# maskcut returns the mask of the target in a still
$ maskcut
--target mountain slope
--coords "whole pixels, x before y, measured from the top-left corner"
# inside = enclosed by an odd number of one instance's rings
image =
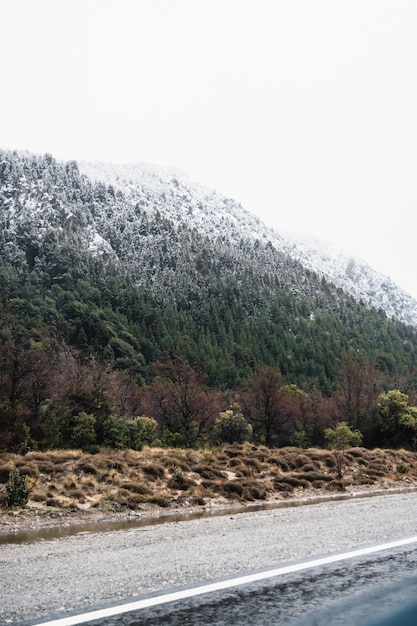
[[[232,200],[192,182],[178,172],[143,165],[117,166],[57,162],[51,155],[40,155],[0,152],[0,254],[5,270],[0,273],[0,289],[14,311],[30,311],[23,323],[38,315],[69,343],[88,354],[106,357],[117,368],[137,372],[145,379],[150,376],[150,365],[163,354],[181,354],[204,370],[211,385],[232,388],[242,383],[257,365],[277,366],[289,382],[305,382],[326,389],[333,385],[343,353],[349,350],[363,353],[388,372],[404,372],[417,362],[416,330],[397,321],[388,322],[386,313],[376,310],[316,272],[303,265],[284,239]],[[36,311],[19,301],[24,297],[40,302]]]
[[[138,176],[139,183],[123,181],[108,187],[100,180],[93,183],[85,176],[80,176],[76,162],[59,165],[50,156],[21,158],[17,155],[2,160],[2,220],[3,254],[12,264],[20,260],[30,269],[37,265],[52,271],[60,271],[49,266],[52,250],[59,251],[60,258],[83,254],[72,266],[81,275],[88,270],[89,258],[95,260],[96,270],[111,273],[124,272],[140,287],[152,287],[155,292],[183,297],[186,289],[204,290],[201,279],[208,274],[239,277],[245,272],[253,272],[260,284],[273,282],[304,295],[316,296],[320,290],[317,279],[307,275],[301,264],[279,249],[280,238],[272,231],[267,231],[260,221],[231,200],[176,178],[163,179],[157,169],[152,174],[152,184]]]
[[[397,285],[388,277],[378,272],[362,260],[337,249],[334,245],[319,241],[294,238],[283,242],[282,248],[291,256],[301,262],[303,266],[316,272],[342,289],[353,296],[358,301],[362,301],[377,309],[382,309],[390,318],[399,320],[413,326],[417,326],[417,302],[411,295]]]
[[[37,221],[40,229],[37,239],[52,226],[58,236],[64,230],[83,228],[83,245],[106,265],[119,266],[119,254],[135,274],[134,266],[140,265],[149,254],[148,245],[141,246],[140,250],[135,249],[133,241],[147,230],[146,220],[160,218],[166,221],[163,237],[171,237],[173,246],[178,246],[177,231],[186,225],[206,240],[214,241],[227,247],[242,248],[242,241],[273,246],[275,250],[275,265],[277,256],[281,255],[284,265],[296,260],[304,267],[333,283],[357,300],[384,311],[389,317],[417,327],[417,302],[388,278],[378,273],[362,261],[341,253],[333,248],[310,242],[289,240],[268,228],[257,218],[231,199],[190,180],[178,170],[141,164],[122,165],[80,162],[65,164],[65,176],[52,204],[47,180],[28,181],[23,173],[19,179],[19,197],[12,199],[5,184],[2,189],[3,195],[9,196],[2,206],[7,206],[17,228],[24,230],[24,220]],[[95,206],[91,214],[78,211],[82,184],[74,182],[79,175],[78,170],[96,183],[87,194]],[[108,194],[103,183],[109,187],[113,210],[96,210]],[[50,156],[50,170],[57,168]],[[68,186],[72,188],[72,197],[68,198]],[[24,211],[18,209],[19,205],[24,206]],[[151,245],[159,245],[156,239]],[[266,257],[263,265],[269,265]],[[3,155],[4,169],[6,161]]]
[[[143,202],[144,191],[151,202],[146,203],[147,210],[157,207],[169,214],[169,218],[177,225],[185,221],[203,235],[215,239],[219,237],[219,233],[227,233],[226,238],[235,246],[242,239],[271,243],[273,247],[299,262],[306,268],[318,274],[355,298],[377,309],[382,309],[389,317],[417,327],[417,302],[389,278],[379,273],[363,261],[346,254],[325,243],[284,237],[268,227],[234,201],[191,180],[182,172],[169,168],[162,168],[145,164],[127,164],[123,165],[79,162],[80,170],[92,179],[102,181],[120,190],[133,202]]]

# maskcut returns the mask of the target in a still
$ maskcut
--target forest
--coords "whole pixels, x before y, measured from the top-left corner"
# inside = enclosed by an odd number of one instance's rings
[[[222,310],[207,309],[206,315],[175,310],[173,305],[164,310],[152,303],[150,295],[116,278],[94,285],[84,280],[76,281],[71,292],[56,284],[41,288],[48,278],[31,273],[22,279],[3,265],[0,275],[0,449],[21,452],[32,449],[77,448],[92,452],[104,447],[141,449],[143,445],[193,447],[250,440],[270,446],[323,446],[325,430],[343,421],[362,434],[364,446],[404,447],[415,450],[417,429],[415,370],[407,359],[415,348],[411,329],[383,320],[371,313],[361,321],[371,329],[376,318],[385,330],[383,351],[369,334],[357,332],[323,313],[320,320],[295,319],[292,297],[280,293],[272,308],[258,303],[259,319],[251,328],[235,298],[221,297]],[[300,328],[312,326],[308,333]]]
[[[364,446],[416,448],[417,348],[416,329],[387,317],[385,313],[360,303],[273,247],[269,241],[251,240],[242,236],[224,212],[225,231],[211,238],[203,236],[184,221],[170,221],[169,216],[192,212],[195,206],[174,181],[172,195],[139,188],[130,201],[122,192],[81,175],[75,162],[60,164],[49,155],[40,157],[3,152],[0,164],[0,450],[17,452],[73,447],[93,452],[105,447],[139,449],[145,445],[193,447],[250,440],[268,446],[324,446],[326,430],[342,422],[362,434]]]

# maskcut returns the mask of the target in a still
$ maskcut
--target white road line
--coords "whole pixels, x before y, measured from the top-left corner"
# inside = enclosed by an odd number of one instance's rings
[[[405,546],[417,542],[417,535],[409,538],[396,540],[376,545],[352,550],[340,553],[317,558],[311,560],[276,568],[269,570],[220,581],[144,599],[80,614],[52,620],[36,624],[36,626],[75,626],[96,620],[163,604],[231,588],[237,586],[260,581],[287,574],[314,568],[320,566],[371,554],[390,549]]]

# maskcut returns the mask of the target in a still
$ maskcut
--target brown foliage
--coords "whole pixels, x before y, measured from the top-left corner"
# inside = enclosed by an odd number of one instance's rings
[[[355,352],[347,352],[343,357],[337,381],[337,392],[332,398],[332,413],[335,422],[346,421],[351,428],[360,430],[364,433],[368,428],[372,413],[372,407],[383,388],[383,378],[381,373],[377,370],[376,366],[362,355]]]
[[[183,439],[184,447],[190,448],[204,435],[208,436],[219,410],[217,395],[204,391],[204,377],[202,373],[190,367],[183,357],[177,357],[173,359],[157,363],[154,368],[156,375],[146,394],[145,407],[148,415],[155,418],[163,429],[167,429],[172,433],[179,433]]]
[[[284,384],[282,375],[276,368],[264,367],[259,369],[250,377],[245,390],[241,393],[242,410],[244,415],[253,426],[255,439],[263,440],[267,446],[280,445],[289,441],[301,414],[301,394],[295,392],[295,388]]]

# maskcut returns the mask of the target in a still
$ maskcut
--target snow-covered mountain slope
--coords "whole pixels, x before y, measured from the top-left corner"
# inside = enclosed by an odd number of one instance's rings
[[[162,167],[141,163],[123,164],[78,162],[80,171],[94,181],[100,181],[121,191],[131,203],[138,203],[149,212],[163,211],[176,227],[185,222],[204,236],[215,238],[224,237],[235,241],[243,239],[269,241],[278,248],[284,245],[284,239],[277,233],[266,227],[262,221],[233,200],[192,180],[184,173],[173,168]]]
[[[355,298],[375,308],[384,310],[388,317],[402,321],[410,325],[417,326],[417,302],[411,295],[397,285],[388,277],[376,271],[364,261],[336,248],[333,244],[315,240],[310,241],[299,239],[287,239],[283,245],[283,249],[294,258],[298,259],[304,267],[311,269],[344,290]]]
[[[139,202],[148,211],[159,211],[164,213],[178,226],[185,222],[205,237],[228,240],[233,245],[244,239],[265,243],[269,242],[273,247],[298,261],[306,268],[321,276],[365,304],[384,311],[389,317],[417,327],[417,301],[387,277],[379,273],[363,261],[322,242],[287,238],[270,229],[259,219],[234,201],[189,179],[184,173],[178,170],[139,163],[119,165],[106,163],[93,163],[79,162],[79,170],[93,180],[103,182],[119,190],[133,203]]]
[[[90,267],[88,255],[98,260],[103,271],[127,273],[136,284],[146,287],[150,285],[161,293],[183,294],[195,288],[204,293],[204,275],[239,276],[250,273],[258,284],[273,280],[293,293],[322,304],[327,298],[320,283],[321,276],[334,286],[332,292],[333,304],[338,300],[338,290],[367,306],[382,310],[390,317],[417,328],[417,302],[388,278],[380,274],[363,262],[334,250],[284,237],[270,228],[235,201],[192,181],[179,170],[143,164],[59,163],[50,155],[41,156],[0,151],[0,250],[5,260],[16,266],[47,268],[52,272],[65,272],[65,263],[79,266],[79,275],[87,275]],[[62,264],[53,260],[57,254],[63,259]]]

